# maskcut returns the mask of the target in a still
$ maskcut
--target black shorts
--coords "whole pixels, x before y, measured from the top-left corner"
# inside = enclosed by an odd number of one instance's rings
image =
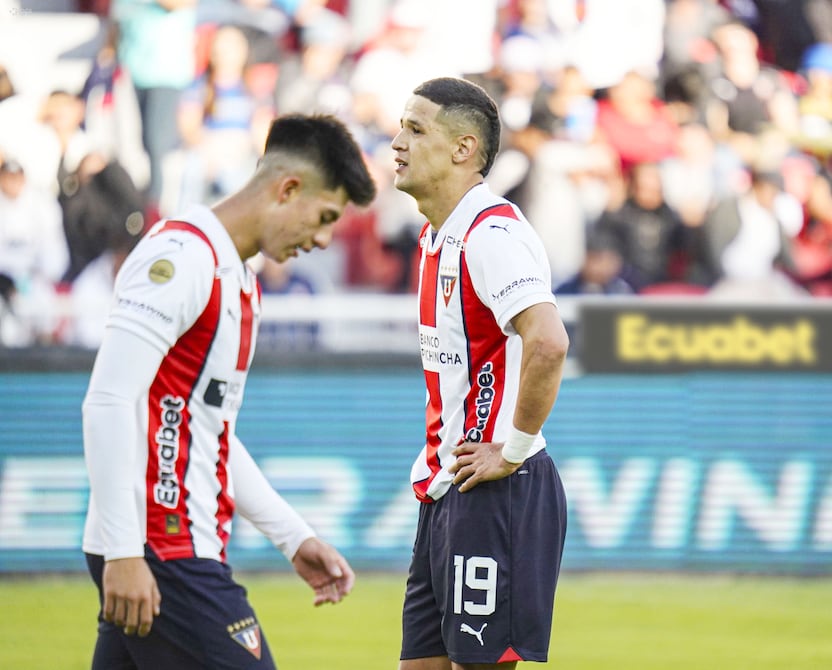
[[[148,549],[146,559],[155,577],[162,597],[160,616],[155,618],[150,634],[145,637],[125,635],[122,629],[103,620],[99,610],[98,636],[92,666],[93,670],[192,670],[205,669],[226,670],[239,669],[274,670],[275,664],[254,612],[248,601],[245,589],[233,580],[229,566],[211,559],[179,559],[162,562]],[[101,600],[104,557],[87,554],[87,562],[90,573],[99,590]]]
[[[555,591],[560,567],[566,528],[566,498],[555,464],[545,450],[529,458],[513,475],[500,480],[484,483],[461,495],[455,485],[435,503],[422,504],[403,609],[401,660],[445,655],[456,663],[493,663],[518,660],[545,662],[548,656]]]

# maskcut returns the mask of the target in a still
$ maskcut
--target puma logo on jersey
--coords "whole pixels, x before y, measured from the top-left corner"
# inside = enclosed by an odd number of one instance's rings
[[[488,623],[484,623],[478,631],[474,629],[469,625],[463,622],[460,627],[460,631],[471,635],[475,637],[479,642],[481,646],[484,646],[484,642],[482,636],[484,629],[487,627]]]
[[[501,225],[493,224],[489,224],[489,228],[494,229],[499,229],[503,230],[508,233],[509,232],[508,228],[508,224]]]

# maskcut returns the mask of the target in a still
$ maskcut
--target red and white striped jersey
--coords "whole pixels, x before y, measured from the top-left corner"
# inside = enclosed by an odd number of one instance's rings
[[[453,477],[447,469],[455,460],[451,452],[462,441],[485,442],[504,441],[512,425],[519,383],[522,342],[509,321],[531,305],[546,302],[555,303],[548,260],[539,237],[516,206],[497,196],[483,183],[469,190],[435,236],[427,224],[420,235],[419,332],[421,355],[427,387],[426,444],[412,468],[411,479],[417,498],[426,503],[440,498],[450,487]],[[530,455],[546,446],[542,435],[538,435]]]
[[[150,229],[124,263],[117,278],[108,326],[127,330],[151,343],[164,354],[160,367],[138,406],[137,460],[140,465],[134,483],[139,512],[146,511],[146,541],[162,560],[196,557],[224,560],[234,506],[233,489],[228,470],[229,441],[233,434],[259,325],[260,297],[256,276],[241,260],[230,236],[208,207],[196,207],[183,220],[163,220]],[[104,553],[101,523],[91,503],[84,538],[85,552]],[[130,352],[124,352],[125,365],[129,365]]]

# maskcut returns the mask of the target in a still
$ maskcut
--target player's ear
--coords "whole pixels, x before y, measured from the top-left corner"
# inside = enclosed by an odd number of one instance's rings
[[[475,135],[466,134],[458,137],[452,159],[456,164],[465,162],[472,159],[476,155],[478,147],[478,141]]]
[[[299,193],[301,185],[301,178],[295,175],[288,175],[280,178],[275,185],[275,199],[280,203],[284,203],[289,201]]]

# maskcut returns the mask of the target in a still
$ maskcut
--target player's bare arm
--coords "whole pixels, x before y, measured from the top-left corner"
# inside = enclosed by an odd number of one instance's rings
[[[537,434],[553,408],[561,383],[564,363],[569,345],[568,336],[555,306],[550,303],[541,303],[525,309],[511,320],[513,326],[522,339],[523,349],[518,397],[514,418],[514,428],[528,434]],[[459,492],[466,492],[482,482],[496,480],[510,475],[520,467],[521,463],[512,463],[504,459],[502,452],[503,443],[481,443],[463,442],[452,452],[456,457],[456,461],[448,470],[455,475],[454,484],[459,485]]]

